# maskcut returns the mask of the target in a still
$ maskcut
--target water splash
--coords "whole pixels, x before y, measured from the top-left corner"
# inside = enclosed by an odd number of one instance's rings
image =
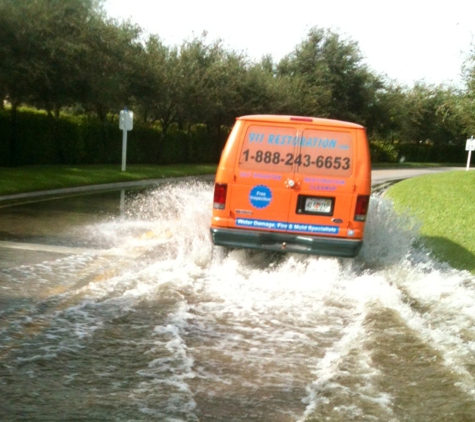
[[[28,350],[27,344],[43,344],[45,353],[54,345],[74,345],[74,351],[84,349],[83,357],[77,357],[74,375],[63,373],[69,389],[77,385],[77,393],[98,380],[92,376],[83,386],[78,381],[90,366],[107,381],[117,371],[119,380],[100,384],[107,400],[117,397],[129,404],[128,420],[230,420],[243,421],[308,420],[422,420],[409,410],[413,396],[420,402],[439,398],[441,406],[453,406],[446,411],[474,410],[475,281],[471,275],[441,266],[416,245],[418,224],[408,216],[396,214],[389,199],[372,197],[363,249],[355,260],[213,247],[209,235],[212,195],[212,184],[195,182],[165,186],[145,193],[128,202],[126,215],[87,228],[103,245],[123,251],[115,257],[77,257],[16,270],[5,273],[12,280],[27,273],[29,282],[37,278],[44,286],[55,279],[67,280],[71,288],[59,296],[46,297],[15,325],[15,336],[20,339],[26,318],[46,320],[36,341],[26,340],[23,349],[15,342],[10,355],[19,357],[33,380],[44,378],[53,362],[34,363],[37,352]],[[120,379],[128,380],[126,392],[120,390]],[[101,355],[103,347],[115,352]],[[62,348],[53,349],[61,359]]]
[[[378,196],[373,196],[370,202],[370,206],[365,229],[365,235],[363,247],[356,261],[364,266],[374,268],[382,268],[389,265],[395,265],[406,259],[415,251],[414,247],[414,243],[418,236],[418,231],[420,227],[420,223],[410,216],[405,214],[397,214],[394,210],[392,201]]]

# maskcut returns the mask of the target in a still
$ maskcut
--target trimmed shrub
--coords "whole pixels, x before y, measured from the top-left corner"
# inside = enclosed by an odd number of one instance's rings
[[[398,151],[393,144],[388,143],[380,141],[371,141],[370,144],[370,151],[371,161],[374,163],[380,163],[384,162],[389,163],[393,163],[397,162],[398,158]]]
[[[22,109],[17,111],[16,130],[15,157],[11,157],[12,124],[10,110],[0,110],[0,166],[19,165],[50,164],[120,164],[122,160],[122,144],[123,134],[119,127],[117,117],[103,122],[87,116],[62,115],[57,119],[43,112]],[[159,164],[204,163],[217,162],[220,154],[217,147],[219,143],[211,137],[204,125],[193,126],[188,133],[173,126],[169,130],[165,136],[159,128],[151,127],[134,121],[134,129],[127,134],[127,162],[133,164]]]
[[[458,145],[450,145],[446,144],[440,145],[433,145],[421,143],[406,143],[402,144],[398,144],[399,155],[405,159],[405,161],[427,163],[431,162],[438,163],[462,163],[466,161],[467,155],[464,146]]]
[[[0,110],[0,166],[6,166],[10,165],[10,147],[11,131],[10,114],[8,110]]]

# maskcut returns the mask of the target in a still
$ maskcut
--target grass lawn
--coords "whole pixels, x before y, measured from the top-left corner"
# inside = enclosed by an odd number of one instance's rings
[[[182,165],[157,166],[153,165],[128,165],[122,173],[120,165],[60,166],[25,166],[12,168],[0,167],[0,195],[4,195],[54,189],[98,184],[170,177],[177,177],[193,175],[214,174],[217,166],[213,164],[205,165],[197,165],[186,164]]]
[[[422,226],[420,232],[423,243],[433,251],[435,257],[450,264],[453,268],[468,270],[475,275],[475,171],[457,171],[423,176],[406,180],[394,185],[386,191],[386,196],[392,199],[397,211],[408,211],[422,222]]]

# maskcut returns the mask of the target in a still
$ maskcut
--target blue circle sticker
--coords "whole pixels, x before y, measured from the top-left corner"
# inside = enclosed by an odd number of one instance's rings
[[[257,208],[262,209],[268,206],[272,199],[272,193],[269,187],[262,185],[257,185],[251,189],[250,193],[249,198],[251,205]]]

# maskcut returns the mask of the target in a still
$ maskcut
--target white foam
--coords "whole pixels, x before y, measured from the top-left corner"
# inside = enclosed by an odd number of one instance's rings
[[[154,347],[147,353],[152,356],[156,354],[165,355],[161,357],[152,359],[149,363],[147,368],[136,372],[145,379],[140,384],[140,388],[133,392],[133,398],[140,403],[141,411],[145,413],[153,412],[158,417],[170,419],[170,415],[182,415],[185,420],[198,420],[194,413],[196,406],[191,389],[188,384],[188,380],[196,377],[193,369],[194,359],[189,356],[186,342],[183,337],[188,325],[187,320],[190,316],[187,312],[187,305],[182,301],[174,313],[169,315],[164,325],[156,326],[154,330]],[[157,393],[157,399],[153,404],[153,409],[146,404],[146,398],[153,390]],[[180,418],[175,420],[184,420]]]

